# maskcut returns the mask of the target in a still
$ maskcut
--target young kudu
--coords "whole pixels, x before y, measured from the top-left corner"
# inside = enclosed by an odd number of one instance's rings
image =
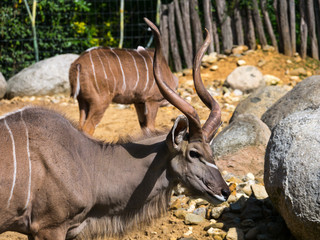
[[[142,222],[148,222],[166,211],[173,187],[180,182],[190,190],[194,195],[202,197],[213,203],[225,201],[230,193],[229,189],[212,159],[212,151],[209,144],[220,123],[220,108],[203,86],[200,75],[200,67],[201,59],[208,46],[210,39],[209,34],[194,61],[194,79],[196,90],[203,101],[211,110],[209,118],[202,128],[196,110],[166,85],[163,78],[169,75],[164,74],[161,62],[163,58],[159,31],[149,20],[144,19],[152,29],[155,37],[156,47],[154,66],[154,72],[157,83],[164,97],[171,103],[183,112],[184,116],[178,117],[169,133],[132,142],[111,144],[92,139],[74,127],[68,120],[53,111],[34,107],[24,108],[1,117],[0,122],[0,193],[0,233],[7,231],[16,231],[28,235],[30,239],[42,240],[85,239],[121,233],[125,230]]]
[[[137,50],[129,49],[121,49],[103,48],[99,47],[89,49],[71,64],[69,72],[69,78],[71,89],[71,96],[78,100],[80,114],[79,127],[88,134],[93,135],[95,128],[102,118],[105,111],[111,102],[126,104],[134,104],[137,113],[140,126],[144,131],[155,131],[155,120],[159,106],[163,105],[167,103],[161,94],[154,79],[153,70],[153,61],[154,51],[145,49],[139,46]],[[176,89],[178,85],[178,79],[171,72],[165,60],[161,60],[161,65],[163,65],[166,82],[172,89]]]

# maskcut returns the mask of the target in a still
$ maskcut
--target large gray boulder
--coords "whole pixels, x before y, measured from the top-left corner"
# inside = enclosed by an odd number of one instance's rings
[[[75,54],[63,54],[43,60],[29,67],[24,69],[9,79],[7,89],[7,97],[11,98],[17,96],[23,96],[46,95],[53,95],[59,93],[69,93],[70,89],[68,75],[70,64],[79,56]]]
[[[261,117],[267,110],[269,108],[280,98],[289,91],[288,90],[288,89],[278,86],[264,86],[257,89],[253,92],[245,99],[240,102],[237,106],[230,120],[230,122],[234,121],[235,118],[240,115],[245,113],[248,114],[252,114],[256,116],[260,119]]]
[[[265,160],[265,174],[264,179],[267,192],[274,205],[285,220],[287,225],[295,237],[302,240],[315,240],[319,239],[320,233],[320,133],[320,109],[314,110],[307,110],[295,113],[282,120],[274,128],[269,142],[267,148]]]
[[[237,67],[234,71],[230,73],[226,79],[225,84],[226,86],[230,86],[233,89],[238,89],[242,91],[243,92],[251,92],[256,89],[260,87],[265,85],[265,81],[264,80],[263,75],[259,70],[259,69],[254,66],[240,66],[242,67]]]
[[[230,124],[221,131],[213,141],[211,146],[213,151],[215,161],[220,168],[236,175],[244,175],[251,171],[254,175],[259,175],[263,174],[265,150],[271,133],[269,129],[260,119],[253,115],[249,114],[243,114],[239,116]]]
[[[271,130],[281,119],[282,119],[291,114],[295,112],[300,111],[307,109],[317,109],[320,105],[320,75],[315,75],[305,79],[299,83],[290,91],[281,98],[264,113],[261,118],[263,122],[265,122]]]
[[[7,84],[5,79],[2,73],[0,71],[0,99],[3,98],[6,92]]]

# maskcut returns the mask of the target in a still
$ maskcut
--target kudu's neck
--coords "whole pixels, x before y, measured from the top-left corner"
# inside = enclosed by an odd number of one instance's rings
[[[92,184],[93,194],[95,197],[95,202],[87,216],[89,220],[80,238],[84,239],[93,232],[100,232],[100,235],[111,235],[120,233],[144,222],[148,222],[166,212],[169,202],[174,182],[170,177],[170,169],[169,164],[172,157],[164,140],[166,136],[164,135],[132,143],[120,144],[106,144],[99,146],[100,150],[94,162],[95,166],[89,166],[93,180]]]
[[[150,138],[140,141],[122,144],[105,144],[100,146],[101,154],[98,154],[95,162],[96,166],[91,168],[91,173],[94,180],[93,183],[94,194],[96,198],[96,206],[104,208],[110,215],[126,214],[129,212],[136,212],[142,210],[145,206],[158,199],[163,194],[167,195],[171,191],[170,182],[168,171],[169,162],[172,157],[165,142],[165,135]]]

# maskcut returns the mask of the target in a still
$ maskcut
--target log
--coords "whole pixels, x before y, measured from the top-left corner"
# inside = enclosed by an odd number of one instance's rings
[[[307,21],[306,8],[306,4],[304,0],[300,0],[299,6],[300,14],[300,42],[301,40],[300,47],[300,56],[304,59],[306,58],[307,54],[307,44],[308,30]]]
[[[170,47],[173,59],[175,71],[178,72],[182,70],[181,58],[179,52],[178,44],[176,35],[175,22],[174,8],[174,4],[173,2],[169,4],[168,5],[168,17],[169,33]]]
[[[288,14],[288,10],[287,1],[285,0],[281,0],[278,2],[279,12],[278,10],[279,15],[280,27],[280,33],[282,37],[281,38],[283,42],[283,48],[284,54],[288,56],[292,56],[293,54],[292,49],[292,45],[290,35],[289,25]]]
[[[239,2],[239,0],[237,0],[235,1],[234,14],[234,22],[236,37],[236,44],[239,45],[244,45],[244,39],[242,23],[241,12]]]
[[[211,4],[211,0],[203,0],[203,10],[204,14],[205,28],[209,31],[211,38],[212,39],[213,39],[212,26],[212,14],[211,12],[212,8]],[[208,48],[208,53],[214,52],[214,43],[215,42],[211,41]]]
[[[297,53],[296,52],[296,20],[295,15],[296,17],[295,6],[295,0],[288,0],[289,10],[289,17],[290,35],[291,39],[292,49],[293,54]]]
[[[189,50],[190,56],[191,54],[191,58],[193,61],[193,57],[192,40],[191,30],[190,21],[190,6],[189,1],[181,0],[180,3],[180,7],[182,15],[184,29],[187,46]]]
[[[182,18],[180,8],[178,1],[179,0],[174,0],[173,3],[174,3],[175,15],[177,24],[179,32],[180,40],[181,45],[184,58],[186,64],[188,69],[192,68],[193,64],[192,63],[192,58],[189,52],[186,41]]]
[[[253,19],[252,15],[252,11],[250,7],[250,6],[247,5],[246,8],[246,22],[245,26],[246,38],[246,45],[251,49],[255,50],[256,48],[256,39],[254,29]]]
[[[166,4],[161,4],[160,9],[160,27],[162,46],[162,50],[167,63],[169,63],[169,33],[168,24],[168,5]]]
[[[274,32],[269,15],[269,14],[266,8],[266,0],[260,0],[261,11],[263,15],[264,19],[264,22],[269,36],[271,40],[272,46],[276,49],[274,50],[278,51],[278,45],[276,37],[274,33]]]
[[[231,25],[231,20],[230,16],[227,15],[227,9],[225,0],[216,0],[216,5],[218,16],[219,21],[221,26],[222,44],[222,47],[223,51],[227,51],[232,49],[233,43],[233,37]]]
[[[252,0],[253,7],[253,11],[254,23],[255,24],[258,35],[259,41],[260,39],[260,43],[264,48],[267,44],[267,42],[264,31],[263,26],[260,15],[259,10],[258,4],[257,0]]]
[[[193,37],[194,43],[194,47],[193,52],[196,53],[200,48],[203,42],[202,28],[201,25],[200,19],[198,13],[198,1],[196,0],[190,0],[190,13],[192,21],[191,22]]]
[[[311,46],[311,54],[312,58],[317,59],[318,61],[319,57],[318,46],[318,42],[316,34],[315,22],[314,5],[313,0],[306,0],[307,7],[306,5],[306,7],[308,15],[308,29],[310,38]]]
[[[217,29],[217,25],[216,21],[213,21],[212,24],[213,37],[215,46],[215,49],[217,53],[220,53],[220,44],[219,37]]]

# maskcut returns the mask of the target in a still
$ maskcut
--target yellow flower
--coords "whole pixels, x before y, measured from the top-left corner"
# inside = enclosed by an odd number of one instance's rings
[[[75,30],[76,28],[77,33],[82,34],[85,32],[86,28],[86,24],[83,22],[74,22]]]

